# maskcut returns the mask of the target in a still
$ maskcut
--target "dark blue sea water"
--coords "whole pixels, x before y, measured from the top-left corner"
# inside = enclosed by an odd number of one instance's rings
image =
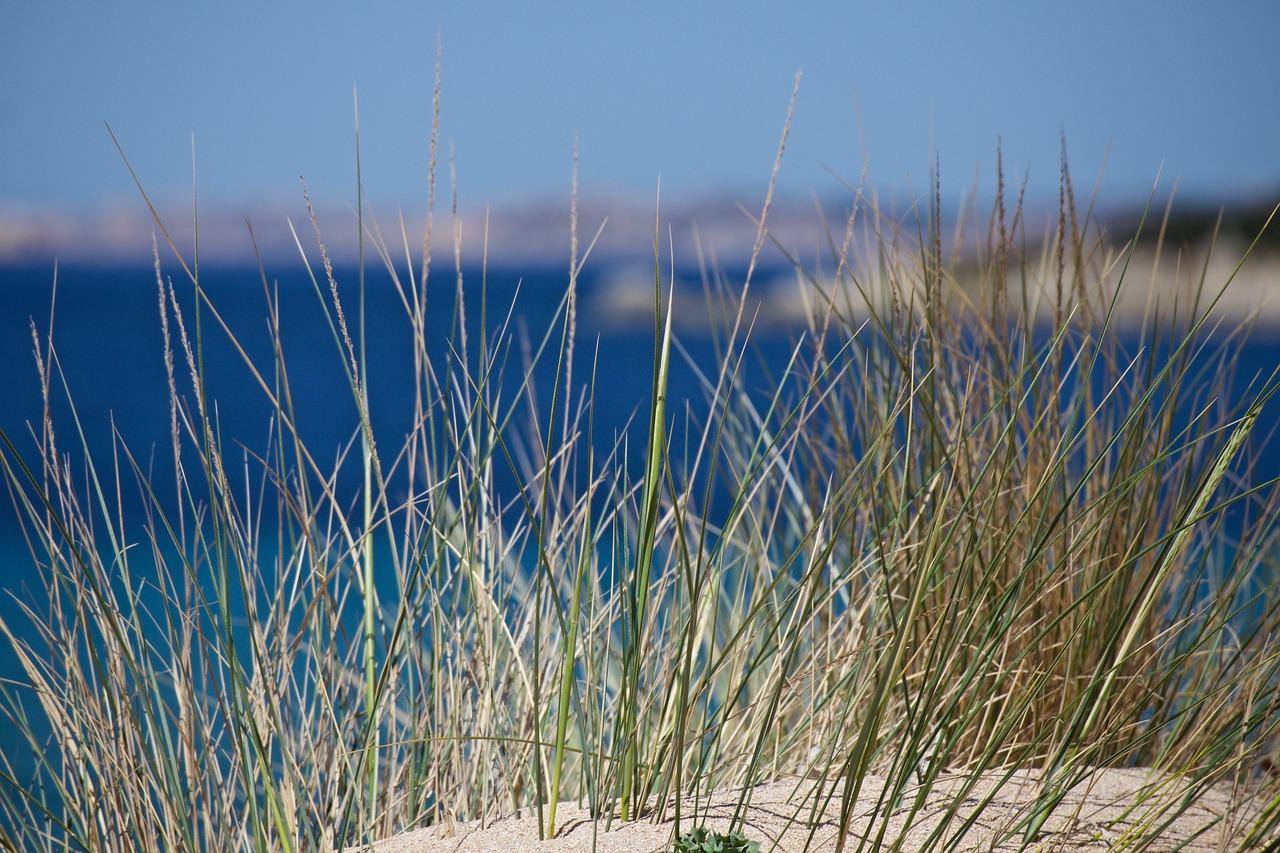
[[[0,267],[0,427],[23,453],[34,454],[33,426],[38,424],[42,407],[31,333],[32,322],[43,340],[52,323],[56,360],[52,412],[64,452],[77,444],[68,398],[72,399],[91,454],[109,459],[113,428],[139,460],[164,459],[169,442],[169,404],[154,270],[147,267],[115,269],[64,267],[58,271],[56,302],[52,266]],[[278,296],[282,343],[299,426],[310,448],[322,461],[351,438],[359,423],[343,371],[342,358],[311,280],[296,263],[268,272],[268,286]],[[580,279],[575,376],[578,384],[587,383],[598,346],[595,422],[596,444],[607,443],[637,412],[642,421],[649,399],[653,351],[653,323],[640,312],[619,313],[616,279],[587,269]],[[366,273],[367,360],[374,432],[395,446],[411,418],[412,345],[402,301],[385,272],[373,266]],[[564,270],[493,270],[465,270],[463,293],[473,351],[482,325],[492,332],[510,316],[510,330],[528,338],[533,349],[552,322],[568,281]],[[205,311],[204,362],[209,398],[215,406],[224,448],[238,443],[255,452],[266,448],[270,409],[237,351]],[[266,293],[258,270],[251,268],[205,268],[201,284],[251,359],[269,376],[272,363]],[[767,392],[783,368],[800,329],[766,321],[753,332],[756,350],[743,366],[747,387]],[[450,331],[455,319],[455,274],[436,268],[428,294],[429,349],[436,360],[450,357]],[[1249,382],[1271,373],[1280,361],[1280,335],[1257,333],[1238,347],[1232,394],[1244,394]],[[0,590],[16,591],[29,576],[10,497],[0,497]],[[671,376],[669,412],[704,399],[695,374],[677,355]],[[696,323],[679,327],[683,354],[706,370],[716,363],[716,344]],[[1259,426],[1260,475],[1280,475],[1280,441],[1264,439],[1275,429],[1275,406],[1271,406]],[[338,269],[337,277],[350,323],[358,318],[357,277],[353,269]],[[168,270],[191,332],[195,315],[191,285],[177,268]],[[555,353],[550,354],[537,370],[538,396],[544,412],[549,403]],[[175,366],[180,391],[191,401],[191,385],[179,352]],[[519,348],[511,350],[506,370],[510,378],[523,374]],[[629,285],[643,291],[631,304],[651,298],[651,285],[640,275]]]
[[[158,471],[168,464],[170,412],[155,272],[147,267],[116,269],[62,267],[58,272],[55,300],[53,267],[0,268],[0,427],[30,462],[34,460],[42,404],[31,329],[33,322],[42,342],[52,324],[54,352],[51,410],[62,450],[80,460],[75,417],[84,430],[86,447],[100,464],[111,461],[113,429],[143,466],[154,456]],[[299,432],[322,466],[330,463],[358,429],[358,416],[324,307],[305,271],[294,264],[267,279],[271,294],[278,295],[282,345]],[[654,344],[652,318],[641,309],[620,313],[615,304],[617,281],[586,271],[580,278],[575,385],[587,384],[599,345],[594,421],[598,444],[607,445],[638,411],[637,447],[643,444],[643,422],[649,401]],[[396,448],[412,420],[413,345],[402,299],[383,270],[367,272],[365,314],[371,419],[382,444]],[[505,323],[534,350],[553,323],[568,282],[565,270],[520,271],[489,269],[484,277],[479,269],[465,271],[463,294],[473,364],[481,327],[492,333]],[[255,453],[267,450],[271,409],[239,353],[206,310],[203,314],[205,381],[225,450],[240,445]],[[270,381],[273,359],[266,294],[259,270],[251,268],[204,268],[201,285],[249,357]],[[456,279],[452,270],[434,272],[428,294],[429,349],[439,365],[453,354]],[[10,495],[0,492],[0,594],[18,593],[32,574]],[[774,325],[756,336],[760,352],[744,366],[748,384],[763,391],[786,360],[796,331]],[[678,365],[671,376],[671,412],[704,397],[694,372]],[[535,373],[539,403],[545,415],[556,369],[554,340]],[[195,335],[193,288],[177,266],[169,272],[190,334]],[[353,331],[359,315],[356,271],[337,270],[344,307]],[[715,362],[713,339],[695,331],[681,337],[690,358],[706,366]],[[192,383],[173,329],[178,390],[193,407]],[[524,375],[521,347],[510,348],[506,368],[508,388]],[[652,296],[652,282],[640,275],[633,281],[642,301]],[[172,477],[158,476],[153,483],[164,499]],[[0,650],[0,673],[8,673],[5,651]],[[322,278],[323,299],[330,298]]]

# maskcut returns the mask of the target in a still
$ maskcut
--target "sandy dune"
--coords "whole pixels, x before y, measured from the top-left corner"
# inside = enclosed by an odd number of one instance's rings
[[[1152,810],[1150,799],[1169,799],[1149,796],[1178,781],[1139,769],[1098,769],[1072,790],[1051,816],[1032,850],[1108,850],[1120,848],[1154,850],[1221,851],[1240,850],[1250,806],[1243,794],[1223,785],[1211,789],[1175,818]],[[874,840],[884,821],[870,822],[884,780],[869,777],[855,807],[854,831],[846,850],[858,849],[857,834],[872,829],[872,837],[863,849],[888,849],[901,838],[901,850],[916,850],[945,822],[949,850],[1022,850],[1021,837],[1002,838],[1003,831],[1025,813],[1037,794],[1036,772],[1019,771],[1003,786],[993,775],[964,796],[949,823],[946,814],[960,787],[960,777],[949,777],[937,785],[913,817],[911,791],[894,810],[880,846]],[[477,823],[436,826],[402,834],[373,845],[375,853],[459,853],[546,851],[561,853],[652,853],[668,850],[672,836],[671,814],[628,824],[594,825],[585,811],[570,805],[561,807],[554,838],[538,841],[536,817],[528,813],[483,825]],[[795,779],[751,788],[745,832],[767,851],[802,851],[812,835],[811,851],[835,850],[835,819],[840,811],[838,793],[815,826],[806,825],[814,801],[804,799],[813,789],[810,784]],[[701,803],[708,827],[726,829],[740,794],[724,791]],[[962,824],[988,795],[993,800],[966,830]],[[687,800],[681,830],[695,826],[689,815],[694,803]]]

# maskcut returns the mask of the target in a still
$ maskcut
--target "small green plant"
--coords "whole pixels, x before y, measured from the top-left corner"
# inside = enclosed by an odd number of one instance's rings
[[[671,853],[760,853],[760,843],[748,839],[740,832],[721,833],[708,831],[705,827],[699,827],[680,836],[675,843]]]

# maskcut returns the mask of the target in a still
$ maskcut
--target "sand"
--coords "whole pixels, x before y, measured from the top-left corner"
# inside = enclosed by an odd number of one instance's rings
[[[1224,851],[1240,849],[1248,815],[1253,811],[1243,793],[1224,785],[1209,789],[1153,837],[1148,834],[1170,818],[1143,804],[1143,792],[1167,791],[1179,780],[1140,769],[1098,769],[1070,791],[1062,804],[1053,812],[1031,850],[1109,850],[1121,847],[1149,850]],[[669,850],[673,830],[670,812],[661,821],[653,814],[643,821],[594,826],[588,814],[572,804],[561,804],[554,838],[538,841],[536,815],[528,812],[489,823],[443,824],[402,834],[373,845],[375,853],[464,853],[548,851],[559,853],[654,853]],[[1020,836],[997,843],[1001,831],[1023,815],[1038,793],[1036,771],[1018,771],[1002,786],[995,776],[986,777],[963,799],[945,837],[958,841],[949,850],[1021,850]],[[804,823],[810,813],[811,799],[797,817],[797,806],[812,789],[812,783],[793,780],[752,787],[745,833],[761,843],[762,851],[803,851],[812,831]],[[917,850],[946,819],[947,808],[959,789],[961,776],[946,776],[932,791],[922,809],[911,819],[911,793],[892,813],[882,847],[887,850],[906,831],[900,850]],[[869,821],[884,781],[873,776],[865,782],[854,811],[854,832],[878,832],[883,820]],[[809,851],[834,851],[839,799],[838,792],[814,830]],[[740,792],[726,791],[712,796],[709,810],[704,798],[705,824],[714,829],[727,828]],[[958,840],[962,824],[992,792],[995,798]],[[697,824],[688,817],[694,805],[688,802],[682,820],[682,832]],[[857,850],[857,838],[852,836],[846,850]],[[1134,847],[1145,835],[1147,842]],[[873,842],[865,850],[878,849]]]

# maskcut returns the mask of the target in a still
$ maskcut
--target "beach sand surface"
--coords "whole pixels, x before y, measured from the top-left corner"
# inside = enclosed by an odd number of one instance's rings
[[[1125,849],[1203,851],[1241,850],[1251,814],[1257,813],[1246,792],[1224,783],[1206,790],[1176,816],[1157,807],[1182,780],[1139,768],[1094,770],[1070,791],[1049,817],[1030,850],[1100,850]],[[1005,781],[1003,772],[988,774],[967,792],[961,774],[945,774],[918,807],[912,789],[891,809],[879,802],[884,786],[883,778],[868,777],[858,795],[846,851],[858,850],[861,837],[869,838],[862,850],[919,850],[933,837],[935,848],[961,850],[1024,850],[1020,833],[1008,838],[1008,830],[1028,813],[1040,790],[1038,771],[1018,770]],[[639,822],[593,822],[588,813],[571,802],[560,805],[554,837],[539,841],[536,814],[529,811],[481,824],[445,821],[429,828],[406,832],[363,849],[384,853],[468,853],[553,851],[563,853],[659,853],[670,849],[674,831],[672,800],[662,814],[654,808]],[[840,788],[823,808],[815,807],[815,784],[795,778],[748,788],[744,834],[760,843],[762,851],[835,851]],[[683,801],[681,832],[699,825],[726,831],[744,791],[737,789]],[[939,836],[950,843],[936,845]]]

